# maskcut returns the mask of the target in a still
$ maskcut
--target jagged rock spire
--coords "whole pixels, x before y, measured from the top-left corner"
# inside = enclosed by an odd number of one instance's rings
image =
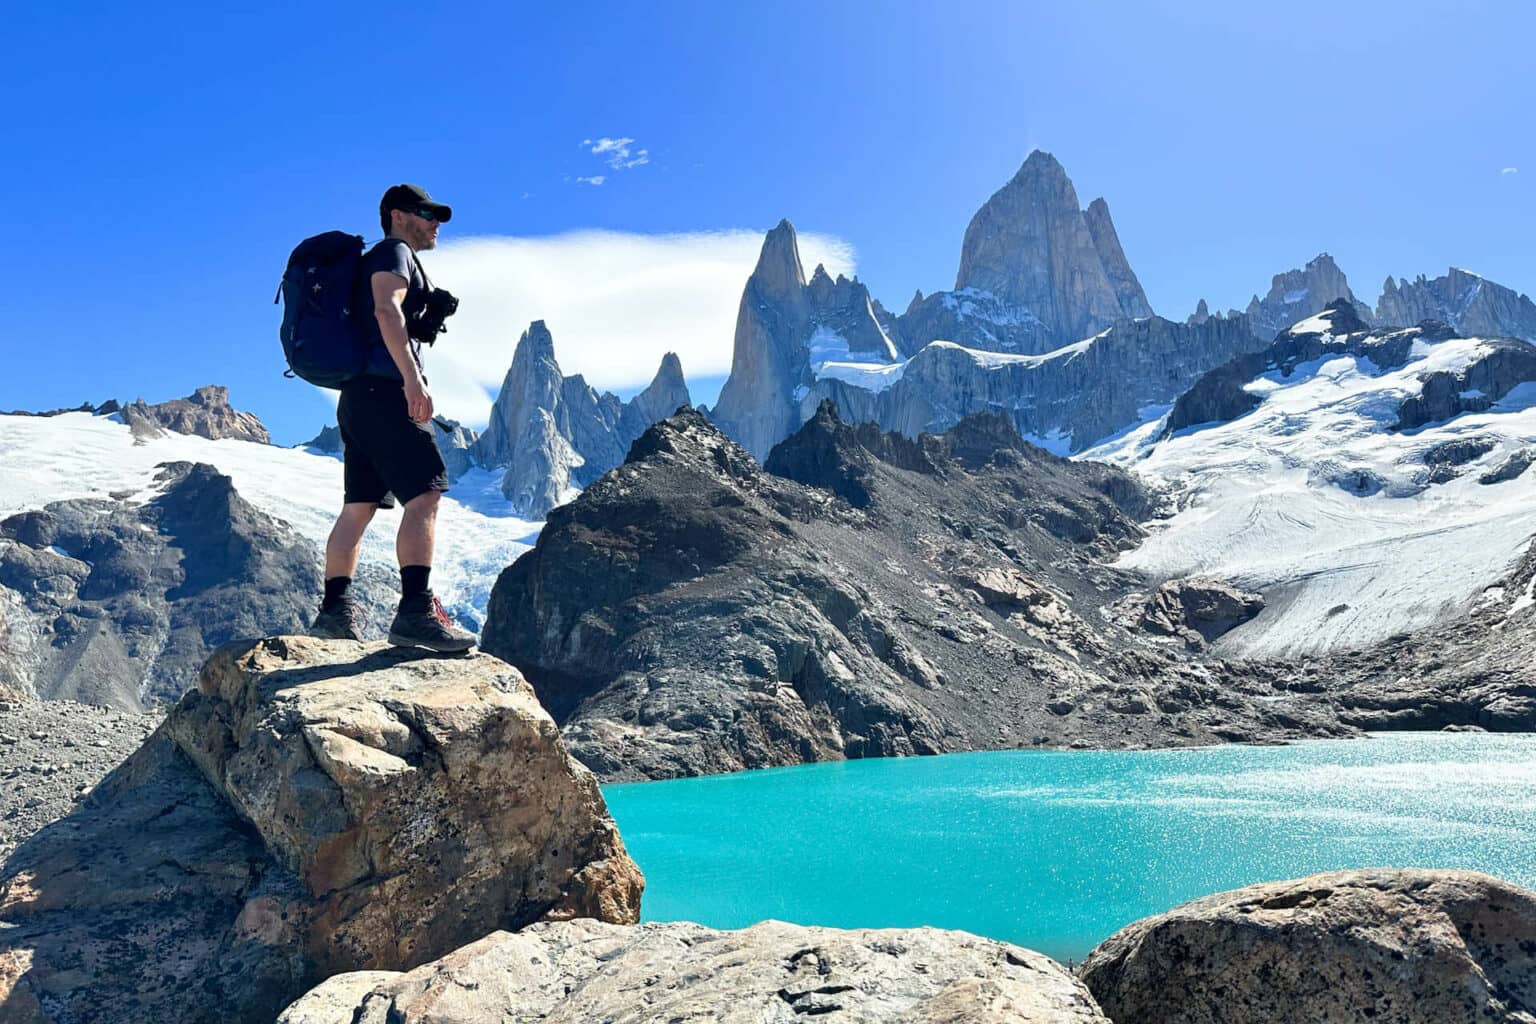
[[[1031,311],[1059,341],[1068,342],[1090,336],[1120,318],[1151,315],[1150,306],[1124,255],[1110,219],[1107,205],[1101,200],[1086,214],[1079,206],[1076,191],[1061,164],[1051,154],[1037,150],[1031,153],[1015,176],[979,209],[965,232],[956,289],[976,288]]]

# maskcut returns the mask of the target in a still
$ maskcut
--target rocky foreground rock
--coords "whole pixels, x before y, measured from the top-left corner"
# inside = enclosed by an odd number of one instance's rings
[[[1536,893],[1473,871],[1381,870],[1333,872],[1211,895],[1126,927],[1093,950],[1079,974],[1115,1024],[1260,1024],[1303,1021],[1309,1024],[1529,1024],[1536,1021]]]
[[[1057,963],[1026,949],[964,933],[934,929],[840,930],[766,921],[739,931],[720,931],[685,922],[616,926],[590,921],[535,924],[516,934],[494,933],[412,972],[362,972],[335,976],[287,1008],[278,1024],[526,1024],[764,1022],[784,1024],[813,1017],[827,1021],[914,1024],[1048,1024],[1097,1021],[1131,1024],[1527,1024],[1536,1021],[1536,893],[1485,875],[1462,871],[1376,869],[1327,873],[1215,894],[1134,923],[1099,944],[1073,978]]]
[[[932,929],[839,930],[766,921],[739,931],[720,931],[685,922],[622,927],[587,921],[534,925],[517,934],[497,933],[406,975],[339,976],[305,996],[279,1018],[279,1024],[579,1024],[602,1021],[695,1024],[782,1024],[809,1019],[849,1024],[1109,1024],[1084,987],[1054,961],[1030,950],[960,932]]]
[[[431,960],[497,929],[515,929],[542,919],[593,917],[613,922],[635,922],[643,882],[621,841],[591,774],[567,757],[554,725],[516,670],[490,657],[428,658],[381,646],[281,637],[231,644],[210,657],[198,681],[157,732],[74,811],[26,841],[0,869],[0,1020],[270,1021],[293,998],[333,973],[371,968],[404,969]]]

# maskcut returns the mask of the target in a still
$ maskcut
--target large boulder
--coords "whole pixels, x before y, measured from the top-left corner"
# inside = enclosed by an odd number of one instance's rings
[[[1195,577],[1166,581],[1139,602],[1134,617],[1135,624],[1149,633],[1179,638],[1193,648],[1211,641],[1257,616],[1266,604],[1262,595],[1241,590],[1222,580]]]
[[[517,670],[487,655],[447,659],[382,646],[278,636],[228,645],[209,658],[197,683],[146,744],[100,784],[79,809],[24,843],[0,870],[0,1020],[11,1006],[37,1006],[40,1020],[267,1021],[306,988],[337,972],[416,967],[496,929],[516,929],[539,920],[591,916],[614,922],[636,921],[643,880],[622,845],[592,775],[568,757],[552,723]]]
[[[1377,869],[1326,873],[1297,880],[1267,883],[1206,897],[1123,928],[1092,951],[1079,974],[1115,1024],[1250,1024],[1273,1021],[1349,1024],[1370,1020],[1383,1024],[1530,1024],[1536,1020],[1536,893],[1479,873],[1463,871]]]
[[[557,1024],[604,1021],[660,1021],[740,1024],[813,1018],[839,1024],[1003,1024],[1108,1024],[1086,990],[1057,963],[1035,952],[965,933],[927,928],[847,931],[766,921],[740,931],[720,931],[685,922],[622,927],[590,921],[535,925],[517,934],[498,932],[410,973],[391,976],[340,975],[303,997],[279,1018],[279,1024]]]

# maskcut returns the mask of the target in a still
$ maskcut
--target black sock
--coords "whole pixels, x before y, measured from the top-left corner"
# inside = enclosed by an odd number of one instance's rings
[[[401,567],[402,589],[402,602],[429,592],[429,575],[432,567],[424,565],[409,565]]]
[[[349,576],[328,577],[324,582],[324,595],[322,605],[322,610],[333,610],[345,597],[353,579]]]

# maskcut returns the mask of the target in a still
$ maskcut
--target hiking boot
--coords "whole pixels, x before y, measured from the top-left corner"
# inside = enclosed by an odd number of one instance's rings
[[[404,647],[423,647],[442,653],[466,652],[478,642],[475,636],[455,626],[436,595],[428,594],[402,601],[389,630],[388,639],[391,644]]]
[[[366,621],[361,609],[354,601],[344,598],[329,610],[322,605],[309,630],[309,636],[326,639],[341,639],[362,641]]]

